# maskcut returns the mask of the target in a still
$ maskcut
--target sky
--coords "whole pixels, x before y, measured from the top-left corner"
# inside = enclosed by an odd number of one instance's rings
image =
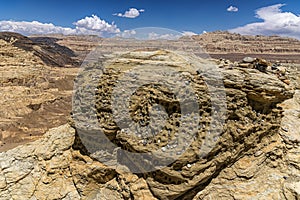
[[[106,37],[116,34],[128,33],[132,29],[144,27],[160,27],[175,30],[183,33],[187,35],[199,34],[206,32],[221,30],[226,30],[233,32],[250,35],[277,35],[293,37],[300,39],[300,3],[296,0],[184,0],[74,0],[8,0],[0,0],[0,31],[9,31],[18,32],[25,35],[40,34],[51,34],[55,33],[64,34],[92,34]]]

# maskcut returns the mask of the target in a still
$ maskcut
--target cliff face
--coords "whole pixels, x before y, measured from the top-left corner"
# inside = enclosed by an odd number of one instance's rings
[[[281,36],[262,36],[260,35],[254,36],[235,34],[227,32],[222,32],[218,31],[220,32],[215,32],[207,33],[195,36],[193,38],[200,41],[208,52],[223,53],[283,53],[300,53],[299,46],[300,48],[300,41],[296,39],[280,37]]]
[[[218,58],[222,57],[227,58],[233,60],[240,60],[246,55],[256,57],[262,57],[271,61],[275,61],[278,60],[282,62],[299,63],[300,48],[300,41],[296,39],[279,37],[280,36],[248,36],[226,32],[217,31],[217,32],[206,33],[201,35],[193,36],[194,39],[213,57]]]
[[[62,47],[64,47],[69,50],[67,51],[73,51],[68,55],[75,61],[76,61],[75,65],[76,67],[78,63],[81,64],[81,63],[85,58],[89,52],[93,50],[94,48],[100,44],[103,39],[98,37],[99,36],[73,36],[55,35],[51,35],[47,36],[43,35],[36,35],[30,37],[31,40],[40,43],[47,45],[45,44],[50,44]]]
[[[32,54],[40,58],[45,64],[49,66],[62,67],[72,67],[79,66],[79,62],[71,57],[75,57],[74,52],[70,49],[64,46],[59,45],[56,38],[39,38],[37,37],[32,39],[17,33],[5,32],[0,32],[0,39],[5,41],[13,45],[13,46],[28,52],[32,52]]]
[[[74,121],[72,125],[76,130],[68,124],[51,130],[41,139],[0,154],[0,196],[4,199],[144,199],[297,199],[300,194],[299,183],[300,179],[299,134],[300,109],[299,90],[295,91],[296,79],[292,79],[289,85],[279,79],[275,73],[231,65],[218,66],[220,71],[224,88],[217,84],[212,84],[210,88],[207,84],[216,83],[215,77],[206,75],[209,71],[191,68],[189,56],[183,57],[168,51],[139,51],[124,53],[113,56],[104,63],[106,67],[100,82],[96,80],[96,88],[90,97],[79,95],[82,90],[78,90],[80,106],[74,109]],[[192,130],[181,129],[184,116],[178,102],[171,91],[162,86],[149,84],[132,94],[130,102],[130,115],[140,128],[150,123],[152,107],[157,104],[164,108],[167,118],[160,132],[150,137],[145,132],[140,136],[135,134],[130,127],[118,128],[116,121],[122,124],[124,116],[120,113],[119,118],[113,117],[112,95],[122,77],[122,73],[133,69],[136,65],[147,68],[145,76],[141,77],[144,82],[150,81],[154,77],[146,75],[151,72],[151,66],[170,67],[178,72],[194,90],[197,97],[198,109],[187,111],[190,115],[198,113],[200,117],[193,120],[200,128],[195,130],[194,140],[190,145],[180,146],[180,140],[186,138]],[[178,147],[185,149],[176,160],[154,172],[138,173],[126,172],[127,168],[143,170],[139,165],[140,161],[125,157],[117,158],[119,166],[115,167],[104,162],[100,162],[102,153],[93,147],[99,145],[98,140],[84,140],[93,135],[89,131],[93,124],[88,124],[82,119],[91,118],[85,104],[88,100],[83,98],[95,99],[96,118],[105,135],[119,148],[138,153],[156,150],[166,152]],[[215,113],[212,104],[220,109],[219,99],[211,99],[209,91],[221,91],[226,93],[225,103],[227,108],[220,136],[205,156],[199,155],[199,148],[206,143],[205,138],[213,126],[212,119]],[[88,67],[83,72],[79,83],[86,89],[94,79],[92,75],[95,69]],[[199,59],[197,63],[204,66],[214,61]],[[191,93],[182,98],[184,103],[189,103]],[[126,95],[123,91],[115,93],[122,100]],[[295,77],[299,77],[296,70],[291,68],[289,72]],[[127,87],[135,87],[129,78]],[[169,145],[167,143],[178,139],[177,143]],[[145,159],[146,163],[152,164],[153,160]],[[131,73],[135,81],[140,78]],[[169,157],[156,157],[161,160]],[[130,161],[132,165],[126,165]]]

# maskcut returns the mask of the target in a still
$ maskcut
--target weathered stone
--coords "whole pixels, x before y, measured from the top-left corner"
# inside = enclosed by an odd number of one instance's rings
[[[287,85],[278,79],[277,75],[272,73],[263,73],[257,70],[232,66],[232,69],[220,69],[226,95],[226,108],[225,122],[221,135],[216,144],[204,158],[197,154],[211,124],[211,99],[205,82],[214,84],[214,77],[203,80],[201,69],[194,72],[187,60],[193,59],[187,56],[183,59],[178,57],[176,53],[162,50],[158,51],[140,51],[121,53],[106,62],[106,69],[100,82],[97,82],[96,102],[97,119],[104,130],[109,139],[121,148],[136,152],[141,152],[164,148],[165,152],[174,145],[167,144],[169,137],[176,137],[185,132],[185,136],[192,130],[185,130],[179,131],[181,113],[176,99],[166,87],[150,85],[141,88],[132,95],[130,111],[134,120],[139,121],[142,125],[150,121],[149,112],[154,104],[160,104],[168,113],[166,123],[159,129],[165,129],[158,138],[145,138],[139,139],[139,136],[129,137],[130,129],[120,129],[116,124],[112,115],[111,100],[112,90],[122,73],[131,69],[137,64],[148,67],[149,63],[161,66],[171,66],[186,77],[185,84],[191,84],[198,98],[200,117],[196,140],[191,143],[176,161],[156,171],[142,174],[135,174],[124,171],[125,167],[116,168],[108,166],[94,159],[94,155],[87,152],[76,130],[68,125],[64,125],[49,131],[43,138],[0,154],[0,197],[6,199],[160,199],[296,199],[299,194],[299,143],[297,139],[297,125],[293,125],[292,119],[297,122],[297,112],[292,112],[299,109],[298,91],[294,94],[294,78],[291,85]],[[212,62],[199,58],[198,63],[206,64]],[[213,85],[212,90],[217,91],[223,88],[218,85]],[[83,83],[91,81],[87,75]],[[163,121],[163,116],[153,112],[162,118],[157,118]],[[135,79],[135,74],[128,74]],[[293,102],[286,100],[293,97]],[[88,113],[82,112],[83,117]],[[152,78],[145,76],[145,80]]]
[[[245,57],[245,59],[244,57],[242,61],[245,63],[254,63],[256,60],[256,58],[249,57]]]
[[[271,141],[261,139],[267,137],[272,137],[278,133],[282,114],[276,105],[293,96],[293,90],[278,79],[277,75],[272,73],[262,73],[254,69],[245,69],[233,66],[232,70],[225,68],[221,70],[224,80],[225,91],[227,96],[227,105],[226,126],[219,141],[222,146],[216,146],[205,160],[197,158],[197,147],[201,146],[200,140],[192,143],[189,150],[185,152],[173,164],[158,171],[154,175],[150,173],[146,175],[146,180],[154,195],[162,199],[172,199],[181,198],[192,195],[214,176],[230,163],[245,155],[247,151],[251,152],[266,145],[271,147]],[[113,123],[111,106],[108,102],[112,102],[110,98],[117,81],[122,73],[133,68],[135,64],[142,65],[152,64],[162,66],[167,62],[168,66],[172,66],[188,75],[188,82],[192,82],[197,95],[202,98],[197,102],[202,105],[199,111],[204,119],[203,126],[209,126],[209,119],[210,115],[205,109],[210,106],[206,88],[202,86],[204,82],[189,66],[179,59],[171,52],[165,51],[137,52],[131,53],[120,53],[117,57],[110,60],[106,63],[106,70],[97,86],[98,101],[96,106],[101,126],[105,129],[104,133],[111,138],[118,141],[122,148],[137,152],[143,152],[158,148],[165,152],[168,136],[163,134],[169,130],[171,135],[178,131],[174,125],[180,115],[180,110],[171,108],[176,104],[176,100],[169,96],[166,88],[149,85],[132,95],[131,108],[133,120],[145,122],[149,121],[148,111],[151,106],[151,101],[162,105],[169,113],[170,118],[167,124],[168,129],[164,130],[158,139],[137,140],[129,135],[135,135],[129,130],[120,130],[117,125]],[[237,177],[243,177],[249,180],[256,175],[257,166],[254,162],[262,162],[263,158],[257,160],[253,158],[250,162],[245,158],[237,163]],[[270,160],[282,156],[281,150],[276,154],[268,153]],[[274,192],[282,192],[278,185],[274,186]],[[199,131],[198,135],[205,135],[205,130]],[[270,185],[278,178],[270,178]],[[267,62],[263,60],[258,61],[262,66]],[[278,166],[278,164],[271,162],[270,167]],[[161,56],[159,60],[154,60],[157,54]],[[207,61],[199,59],[200,64]],[[144,79],[151,78],[150,73],[148,77],[141,77]],[[120,98],[125,99],[120,92]],[[105,127],[111,127],[108,132]],[[278,150],[284,147],[279,145]]]

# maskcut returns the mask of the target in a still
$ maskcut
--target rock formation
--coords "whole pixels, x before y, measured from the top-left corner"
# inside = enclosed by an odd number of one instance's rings
[[[0,39],[8,42],[14,46],[24,50],[32,52],[36,56],[40,58],[46,65],[58,67],[64,67],[79,66],[80,62],[76,61],[71,57],[75,57],[74,52],[70,49],[64,46],[59,45],[56,38],[49,38],[45,37],[39,38],[37,37],[32,39],[17,33],[7,32],[0,32]]]
[[[200,117],[194,119],[199,127],[195,132],[194,140],[180,155],[175,161],[156,171],[135,174],[126,171],[126,160],[122,159],[124,167],[112,167],[98,161],[97,152],[87,146],[83,136],[89,136],[88,128],[85,120],[90,113],[86,108],[80,92],[78,100],[80,107],[75,107],[72,125],[64,125],[50,130],[43,138],[0,154],[0,196],[4,199],[298,199],[300,194],[300,178],[299,135],[300,107],[298,78],[300,73],[293,68],[287,68],[290,84],[283,82],[276,73],[238,66],[231,63],[221,65],[217,60],[198,59],[197,63],[205,66],[213,62],[220,71],[224,88],[208,83],[215,83],[215,77],[206,75],[209,71],[192,68],[189,60],[195,59],[186,55],[180,56],[173,52],[162,50],[141,50],[111,55],[103,64],[105,68],[100,81],[90,76],[96,69],[89,66],[82,72],[79,82],[85,89],[94,80],[96,87],[90,98],[96,98],[95,105],[97,123],[112,143],[131,152],[148,152],[155,149],[163,152],[176,147],[176,143],[168,145],[169,140],[174,141],[183,134],[187,137],[192,130],[183,129],[181,106],[176,96],[163,85],[148,84],[140,88],[131,96],[129,109],[131,118],[141,127],[150,125],[152,106],[159,104],[167,113],[165,126],[160,128],[161,132],[151,137],[145,133],[139,136],[132,132],[131,127],[119,127],[113,115],[112,94],[118,95],[122,98],[123,93],[114,93],[114,88],[118,87],[118,80],[122,80],[122,75],[136,66],[147,67],[155,66],[170,67],[178,72],[195,91],[196,100],[199,105],[198,110],[186,111],[189,115],[198,113]],[[213,125],[212,120],[219,102],[211,98],[209,90],[216,92],[222,89],[226,95],[226,107],[225,122],[220,135],[212,149],[204,156],[198,153]],[[142,76],[144,81],[150,81],[151,76]],[[191,94],[187,94],[185,103],[189,102]],[[81,129],[87,130],[82,136]],[[122,124],[122,113],[119,118]],[[139,163],[133,159],[132,163]],[[88,141],[92,144],[96,141]]]
[[[0,49],[0,100],[1,104],[0,123],[0,151],[6,150],[24,142],[35,139],[43,134],[51,128],[61,125],[66,123],[71,109],[71,99],[73,87],[73,80],[77,73],[78,69],[74,68],[53,67],[46,64],[43,59],[38,56],[34,50],[38,46],[33,43],[27,38],[18,34],[4,33],[0,33]]]
[[[81,63],[85,58],[89,52],[93,50],[96,46],[100,44],[102,40],[104,39],[97,36],[81,35],[68,35],[70,36],[62,35],[58,35],[55,34],[51,35],[36,35],[30,36],[30,39],[35,42],[45,44],[43,45],[49,44],[61,47],[65,47],[68,51],[66,52],[70,52],[69,56],[78,63]]]
[[[260,35],[254,36],[243,35],[219,31],[208,33],[198,35],[193,37],[212,57],[217,58],[221,57],[235,61],[241,60],[243,57],[248,56],[263,58],[274,62],[278,60],[282,62],[297,63],[299,64],[300,47],[300,43],[298,39],[287,38],[276,36],[264,36]]]

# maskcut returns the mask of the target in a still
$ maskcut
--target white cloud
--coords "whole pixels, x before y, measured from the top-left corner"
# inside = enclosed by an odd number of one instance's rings
[[[55,33],[68,34],[75,34],[75,30],[71,28],[67,28],[53,25],[52,23],[43,23],[36,21],[29,22],[25,21],[0,21],[0,31],[18,32],[19,33],[27,35],[38,34],[51,34]]]
[[[197,35],[195,33],[191,32],[187,32],[182,33],[175,31],[169,30],[169,29],[150,27],[152,28],[141,28],[130,30],[125,30],[117,34],[116,35],[116,36],[125,38],[129,38],[141,40],[175,40],[180,38],[183,36]]]
[[[229,6],[227,9],[228,12],[238,12],[238,8],[234,6]]]
[[[116,35],[116,36],[126,38],[131,38],[135,36],[136,35],[136,31],[134,30],[125,30],[121,32]]]
[[[148,39],[151,40],[174,40],[178,39],[184,35],[180,34],[175,34],[171,33],[161,34],[153,32],[152,32],[148,34]]]
[[[118,13],[112,14],[119,17],[131,18],[135,18],[139,16],[142,12],[146,12],[145,11],[144,9],[139,9],[139,10],[135,8],[131,8],[123,14],[122,13]]]
[[[95,35],[102,36],[108,34],[120,33],[120,31],[114,23],[110,24],[103,20],[101,20],[97,15],[93,15],[90,17],[86,17],[76,22],[74,22],[75,28],[56,26],[51,23],[43,23],[36,21],[29,22],[27,21],[0,21],[0,31],[18,32],[25,35],[42,34],[62,34],[66,35],[75,34],[80,34]]]
[[[277,4],[270,6],[261,8],[256,11],[256,17],[263,20],[263,22],[250,23],[244,26],[235,28],[228,31],[247,35],[278,35],[283,36],[294,37],[300,39],[300,16],[290,12],[283,12],[280,8],[286,4]]]
[[[184,31],[183,34],[183,36],[191,36],[198,35],[196,33],[189,31]]]
[[[107,23],[106,21],[101,19],[97,16],[96,15],[92,15],[92,17],[86,17],[83,19],[79,20],[72,24],[76,25],[76,29],[82,29],[90,31],[102,32],[111,33],[119,33],[120,31],[114,23],[114,22],[111,24]]]

